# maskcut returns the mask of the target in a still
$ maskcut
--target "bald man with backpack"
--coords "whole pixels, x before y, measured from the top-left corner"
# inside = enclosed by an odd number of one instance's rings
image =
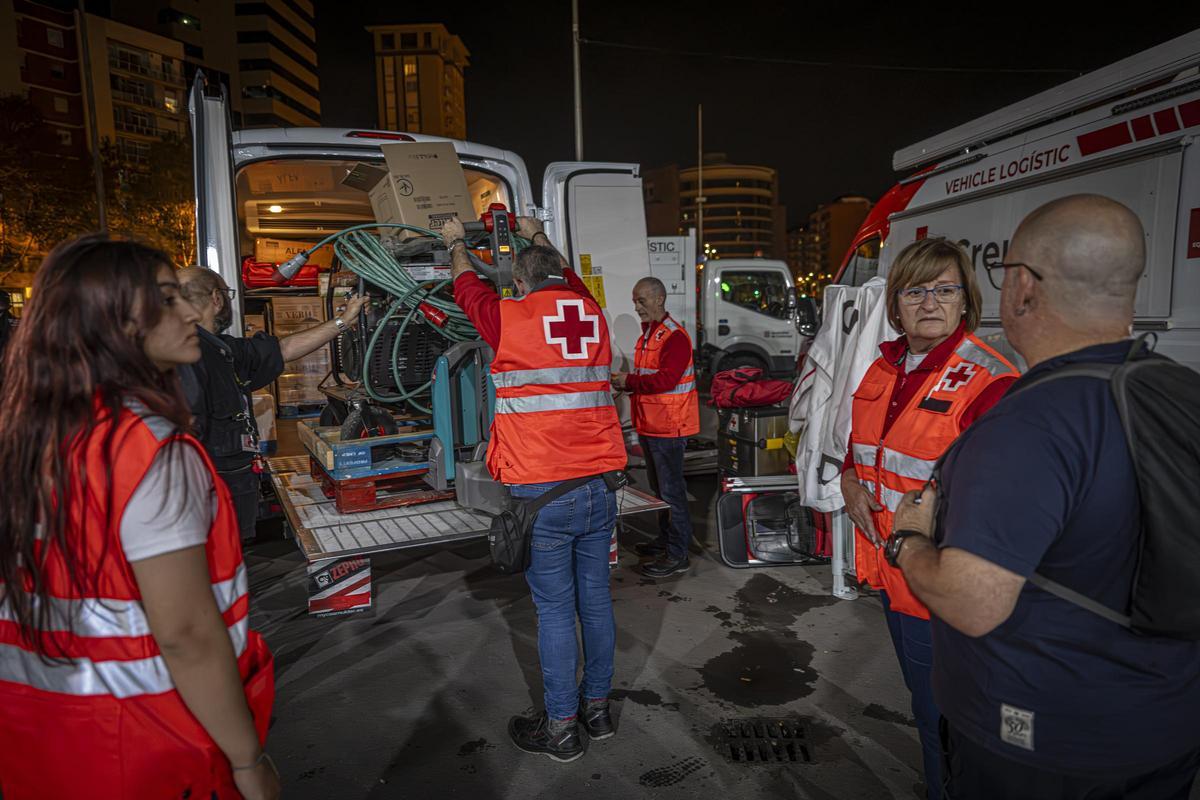
[[[1105,196],[1075,195],[1050,202],[1029,214],[1018,227],[1004,262],[985,266],[1001,294],[1001,317],[1008,339],[1029,365],[1029,371],[951,447],[923,492],[910,492],[900,504],[886,555],[933,614],[933,690],[942,721],[946,798],[1095,798],[1188,799],[1200,764],[1200,606],[1193,591],[1200,580],[1200,375],[1130,338],[1137,285],[1144,268],[1146,237],[1136,214]]]

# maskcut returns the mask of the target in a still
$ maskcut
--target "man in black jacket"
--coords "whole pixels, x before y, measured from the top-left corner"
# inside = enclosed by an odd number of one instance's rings
[[[181,369],[180,376],[193,416],[194,429],[232,493],[243,541],[254,538],[260,476],[254,469],[254,458],[258,450],[257,428],[249,394],[271,383],[284,371],[284,363],[302,357],[329,343],[340,333],[355,326],[366,298],[350,298],[338,317],[282,339],[261,333],[245,339],[221,333],[231,325],[233,294],[218,273],[203,267],[189,267],[178,272],[182,294],[200,313],[199,333],[202,356],[199,362]]]

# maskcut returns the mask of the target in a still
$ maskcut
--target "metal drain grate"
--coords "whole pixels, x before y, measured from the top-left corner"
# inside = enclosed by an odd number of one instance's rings
[[[751,764],[810,763],[812,759],[808,739],[802,722],[796,719],[776,718],[742,718],[723,721],[714,727],[718,750],[730,763]]]

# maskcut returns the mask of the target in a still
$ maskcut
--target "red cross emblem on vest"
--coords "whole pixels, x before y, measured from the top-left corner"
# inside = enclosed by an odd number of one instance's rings
[[[934,388],[933,392],[954,392],[968,383],[977,371],[975,365],[968,363],[962,363],[952,369],[947,370]]]
[[[586,314],[583,299],[558,299],[557,304],[557,316],[544,316],[543,321],[545,340],[548,345],[558,345],[564,359],[577,360],[588,358],[588,344],[600,343],[599,326],[599,316]]]

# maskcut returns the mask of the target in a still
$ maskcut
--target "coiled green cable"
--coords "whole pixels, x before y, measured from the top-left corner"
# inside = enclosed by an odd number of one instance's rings
[[[429,408],[415,400],[415,396],[426,394],[433,379],[412,390],[406,389],[400,376],[397,362],[400,344],[409,324],[424,303],[447,317],[443,325],[437,326],[427,319],[425,324],[452,342],[479,340],[479,334],[456,302],[440,293],[451,283],[450,279],[419,281],[412,277],[383,246],[379,239],[366,231],[384,228],[407,230],[431,237],[441,238],[437,233],[421,227],[399,223],[368,223],[350,227],[328,236],[309,248],[308,254],[332,242],[339,260],[352,271],[396,297],[373,334],[367,348],[364,363],[363,385],[369,396],[378,402],[391,403],[406,403],[421,413],[432,413]],[[369,373],[372,353],[386,324],[404,307],[408,308],[393,343],[390,362],[392,377],[400,393],[394,395],[377,392],[372,388]],[[519,237],[514,237],[517,254],[530,243]]]

